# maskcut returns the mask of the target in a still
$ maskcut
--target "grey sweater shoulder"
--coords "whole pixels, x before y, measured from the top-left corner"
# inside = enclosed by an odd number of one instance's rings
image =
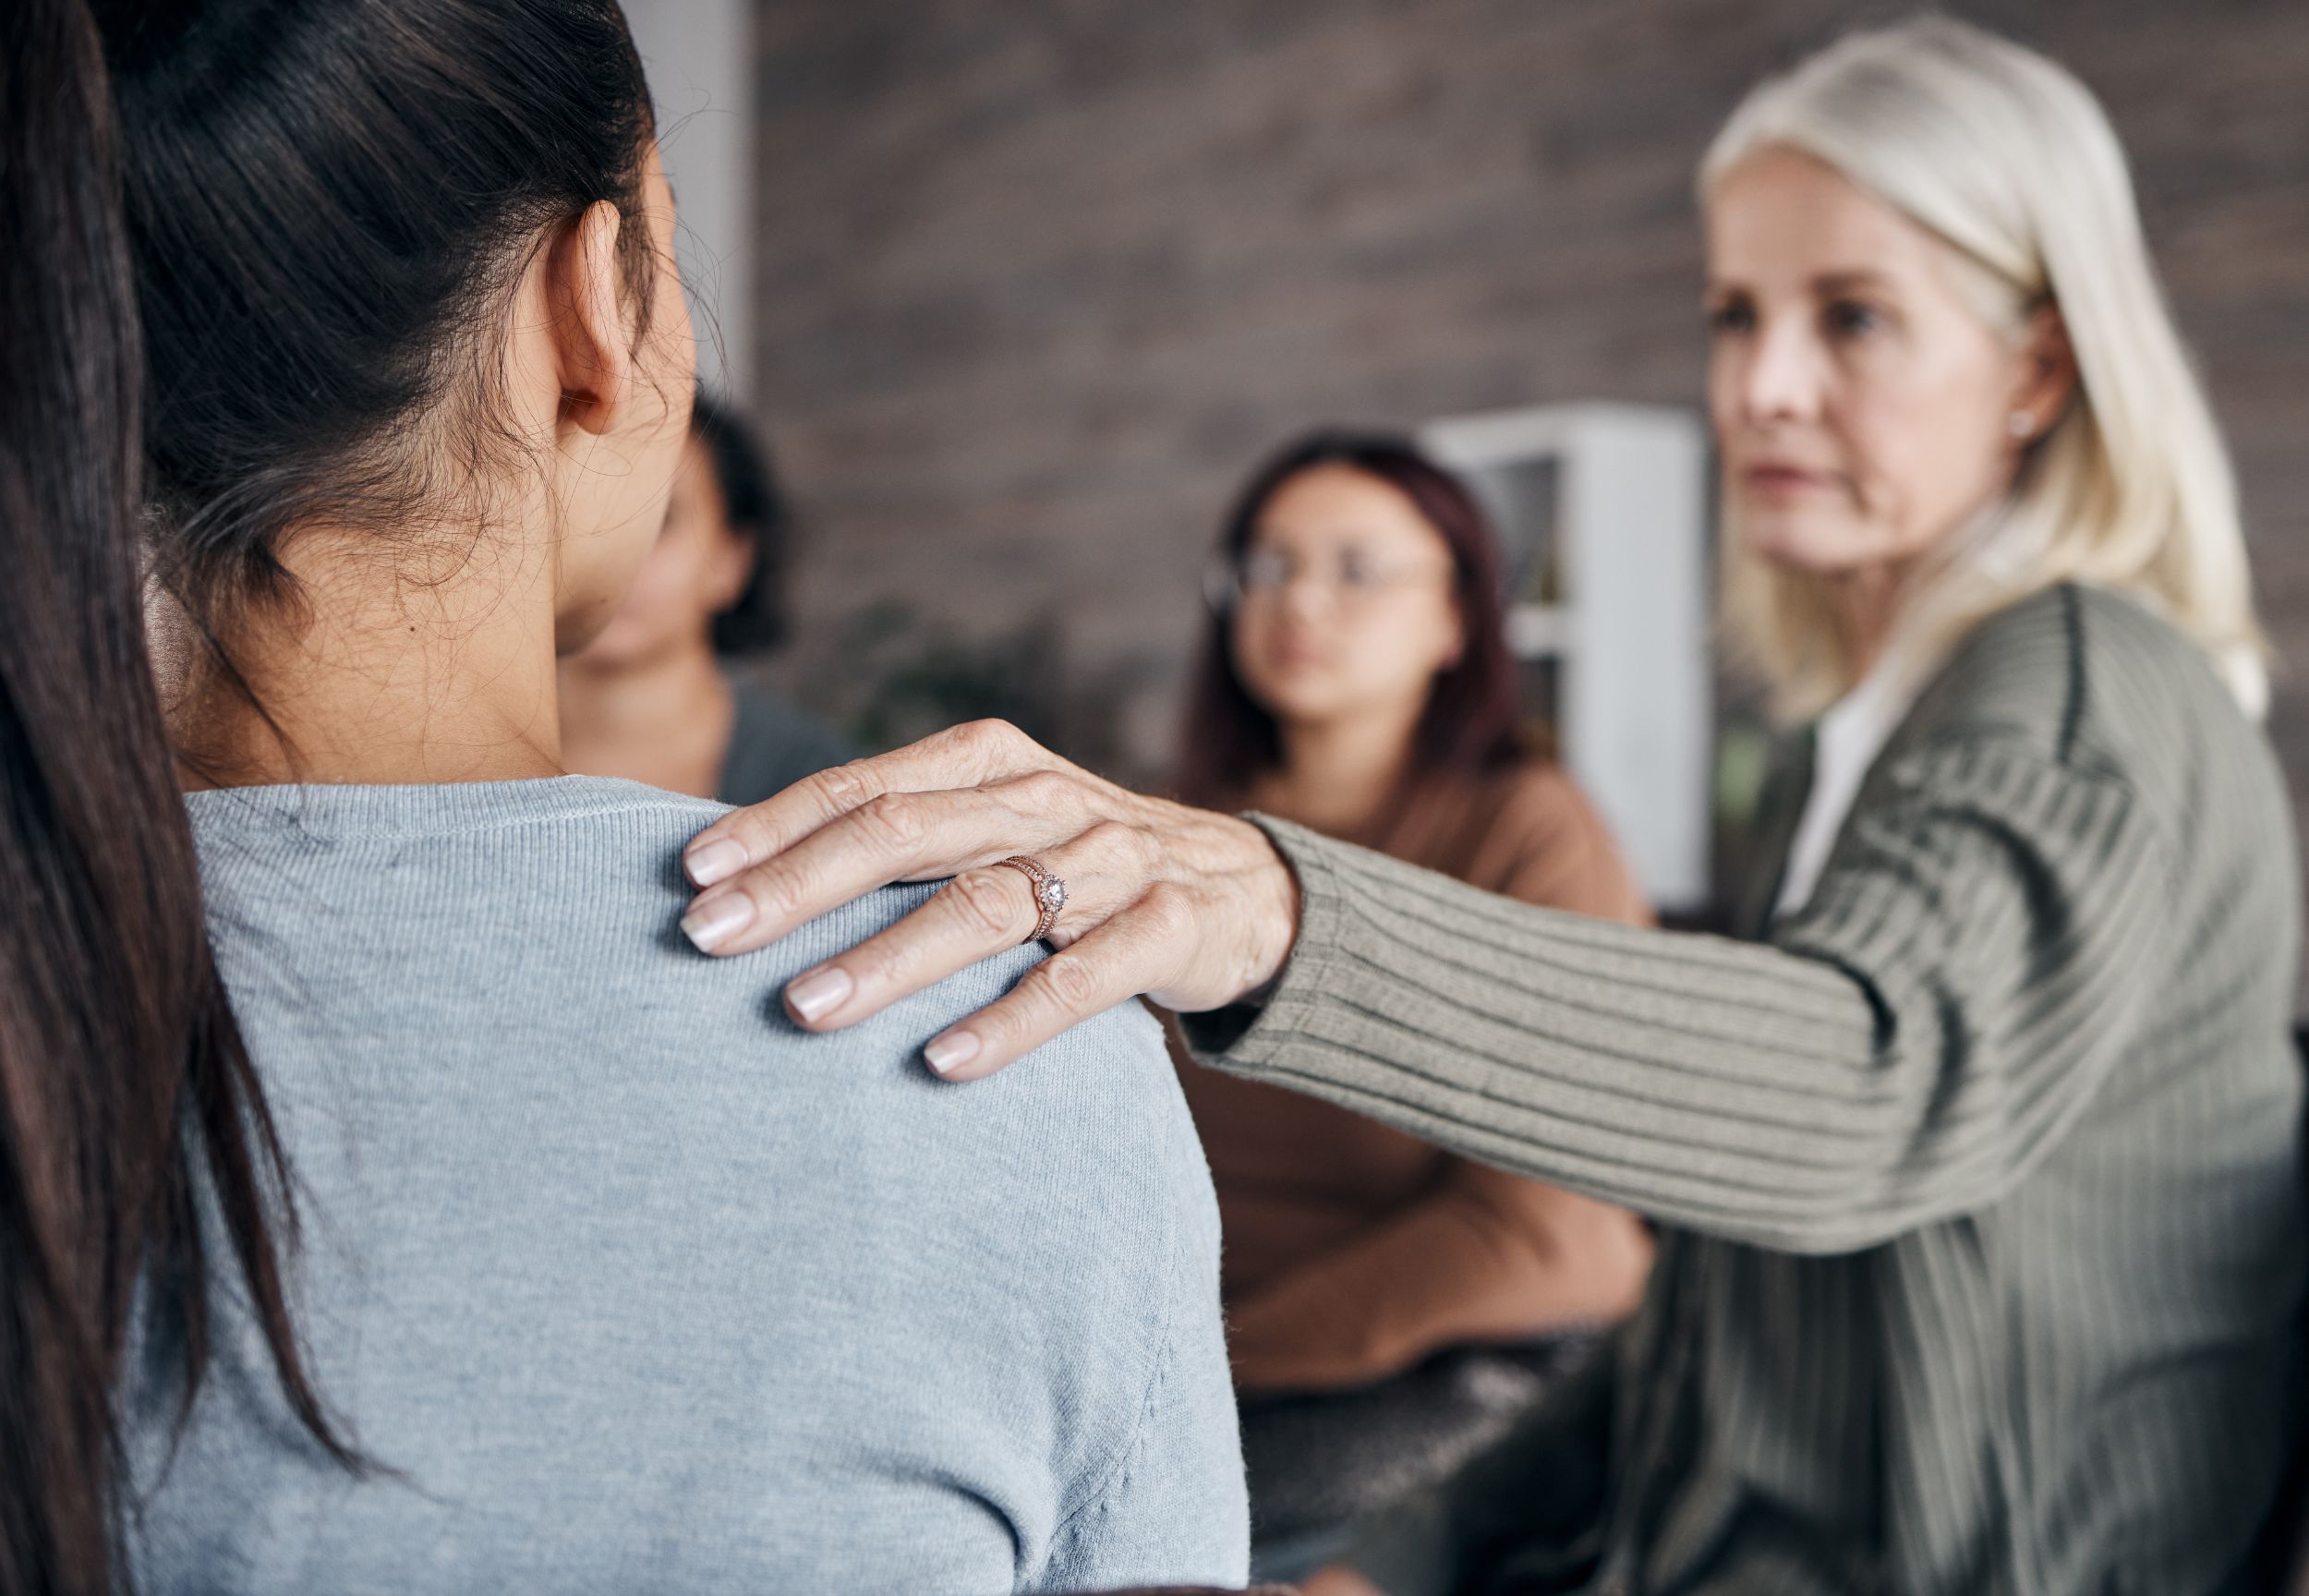
[[[1155,1025],[1134,1009],[1090,1022],[991,1082],[959,1091],[927,1074],[918,1050],[936,1031],[1003,991],[1033,961],[1022,949],[832,1036],[801,1034],[778,1007],[784,980],[896,919],[930,889],[886,889],[750,957],[708,961],[681,939],[680,847],[720,808],[624,782],[577,779],[441,787],[248,790],[190,797],[219,960],[292,1161],[306,1234],[296,1294],[320,1390],[378,1469],[356,1481],[317,1457],[286,1422],[247,1326],[225,1317],[223,1363],[170,1460],[170,1346],[154,1336],[134,1431],[150,1490],[135,1541],[148,1590],[1036,1590],[1242,1578],[1247,1518],[1216,1292],[1217,1220],[1206,1170]]]

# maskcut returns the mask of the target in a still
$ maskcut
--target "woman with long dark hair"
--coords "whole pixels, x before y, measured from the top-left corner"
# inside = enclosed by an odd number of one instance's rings
[[[1024,1590],[1241,1578],[1247,1531],[1216,1291],[1216,1206],[1156,1027],[1127,1014],[1078,1032],[1078,1062],[973,1104],[937,1090],[910,1058],[921,1034],[997,989],[966,983],[853,1048],[758,1034],[771,985],[838,940],[889,923],[922,889],[874,893],[757,963],[718,969],[680,954],[677,850],[719,807],[635,783],[561,774],[555,661],[598,629],[657,533],[687,428],[694,357],[669,248],[674,222],[639,60],[610,0],[231,0],[103,10],[118,150],[87,19],[71,0],[6,9],[5,520],[10,578],[0,589],[7,789],[0,914],[8,1002],[0,1012],[0,1529],[14,1591],[575,1589]],[[193,643],[162,715],[144,653],[131,526],[141,509],[158,612]]]
[[[1213,614],[1202,642],[1180,746],[1180,788],[1187,802],[1223,811],[1255,809],[1523,901],[1641,925],[1650,916],[1604,826],[1561,768],[1533,751],[1507,644],[1499,552],[1482,512],[1464,487],[1402,437],[1333,429],[1288,442],[1257,470],[1227,516],[1209,579]],[[1263,1570],[1287,1576],[1354,1519],[1443,1472],[1503,1428],[1564,1363],[1566,1331],[1608,1325],[1634,1306],[1650,1261],[1647,1231],[1626,1211],[1456,1156],[1339,1106],[1182,1061],[1182,1079],[1212,1165],[1221,1204],[1229,1349],[1239,1395]]]

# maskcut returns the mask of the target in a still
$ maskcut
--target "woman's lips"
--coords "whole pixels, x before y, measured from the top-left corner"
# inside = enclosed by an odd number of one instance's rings
[[[1742,480],[1750,492],[1766,497],[1787,497],[1825,488],[1830,480],[1826,474],[1783,463],[1761,463],[1746,468],[1742,474]]]

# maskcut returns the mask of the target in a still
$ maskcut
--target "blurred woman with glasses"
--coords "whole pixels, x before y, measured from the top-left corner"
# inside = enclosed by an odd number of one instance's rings
[[[1515,665],[1505,641],[1499,554],[1481,509],[1459,483],[1403,439],[1323,431],[1288,445],[1263,466],[1238,499],[1205,583],[1212,608],[1187,718],[1179,777],[1188,802],[1225,811],[1256,809],[1532,902],[1639,924],[1649,919],[1641,895],[1603,826],[1564,771],[1534,752],[1519,723]],[[1616,1321],[1636,1304],[1650,1260],[1648,1232],[1625,1211],[1444,1153],[1344,1108],[1185,1063],[1181,1073],[1220,1191],[1230,1354],[1240,1392],[1263,1571],[1288,1578],[1354,1519],[1442,1472],[1498,1432],[1565,1360],[1567,1330]]]

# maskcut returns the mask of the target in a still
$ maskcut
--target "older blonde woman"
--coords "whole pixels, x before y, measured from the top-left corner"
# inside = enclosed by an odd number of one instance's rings
[[[2257,719],[2265,683],[2229,466],[2152,275],[2119,144],[2088,92],[2050,62],[1964,25],[1934,19],[1849,39],[1748,98],[1704,163],[1711,410],[1723,460],[1731,623],[1813,732],[1768,827],[1749,945],[1603,925],[1505,901],[1285,825],[1187,812],[1099,783],[1000,729],[974,728],[826,776],[711,828],[692,845],[693,938],[718,954],[748,949],[880,880],[961,873],[911,920],[795,980],[787,1004],[809,1026],[841,1026],[1025,933],[1059,949],[1002,1001],[930,1041],[928,1063],[955,1079],[985,1075],[1074,1019],[1142,989],[1202,1018],[1196,1043],[1215,1067],[1315,1094],[1465,1154],[1654,1216],[1662,1228],[1653,1287],[1608,1361],[1498,1451],[1386,1524],[1310,1590],[2199,1594],[2238,1589],[2285,1464],[2299,1352],[2302,1070],[2288,1044],[2299,912],[2288,806]],[[1009,855],[1033,854],[1068,890],[1028,901]]]

